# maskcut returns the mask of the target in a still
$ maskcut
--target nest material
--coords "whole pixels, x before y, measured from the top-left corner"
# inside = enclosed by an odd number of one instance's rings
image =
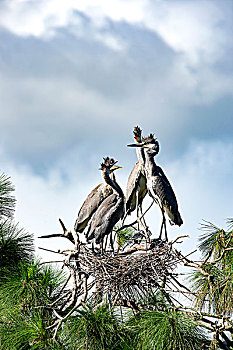
[[[112,300],[116,301],[123,298],[127,300],[134,301],[154,293],[153,292],[160,287],[160,282],[176,268],[177,264],[177,259],[172,252],[170,246],[165,243],[151,250],[143,251],[139,251],[135,254],[125,255],[113,255],[109,253],[105,253],[97,256],[90,252],[84,256],[81,263],[82,267],[96,282],[96,290],[93,294],[93,296],[106,294],[111,295]]]

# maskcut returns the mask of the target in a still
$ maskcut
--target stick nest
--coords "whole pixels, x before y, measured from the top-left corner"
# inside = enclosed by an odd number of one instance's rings
[[[169,244],[160,242],[160,244],[155,246],[151,249],[130,254],[124,253],[115,255],[105,252],[101,255],[95,255],[89,251],[88,253],[84,254],[81,261],[82,269],[87,272],[90,277],[89,280],[95,280],[96,290],[93,291],[92,298],[98,298],[98,295],[106,294],[111,296],[112,302],[115,303],[120,299],[134,301],[138,300],[138,297],[142,298],[150,294],[153,295],[153,292],[160,287],[159,282],[163,281],[164,277],[169,278],[169,274],[177,267],[177,259],[173,253]]]

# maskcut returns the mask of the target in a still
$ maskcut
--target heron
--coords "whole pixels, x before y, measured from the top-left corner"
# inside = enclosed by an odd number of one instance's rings
[[[159,144],[157,140],[152,133],[147,137],[143,138],[141,143],[127,145],[130,147],[140,147],[146,149],[145,154],[145,171],[147,182],[147,188],[150,195],[155,201],[159,206],[161,210],[163,219],[161,227],[159,239],[161,239],[163,226],[165,231],[165,237],[166,241],[168,240],[166,226],[166,221],[164,213],[166,213],[169,219],[170,225],[176,225],[180,226],[184,223],[178,209],[178,205],[175,194],[169,181],[161,167],[158,166],[153,158],[159,153]]]
[[[145,160],[144,149],[140,147],[136,149],[138,160],[134,166],[129,176],[127,184],[126,193],[126,215],[130,215],[137,207],[137,218],[139,215],[139,209],[142,214],[142,202],[145,197],[147,193],[146,179],[145,172],[145,164],[144,166]],[[134,138],[136,142],[140,144],[142,141],[141,135],[142,131],[139,126],[135,126],[133,130]]]
[[[78,232],[82,233],[85,229],[86,228],[89,221],[92,216],[97,209],[104,200],[113,193],[113,189],[110,185],[105,182],[96,186],[89,194],[83,203],[78,213],[78,214],[74,227],[75,231]],[[116,162],[108,157],[105,160],[109,166],[114,166]],[[113,171],[116,169],[110,169],[111,176],[114,180],[114,175]]]
[[[88,242],[94,239],[96,244],[102,244],[105,236],[109,235],[112,231],[114,226],[119,220],[123,218],[124,214],[124,196],[123,192],[121,188],[118,184],[115,178],[110,177],[111,172],[123,168],[114,164],[118,163],[112,158],[104,158],[104,163],[101,163],[100,169],[105,183],[112,187],[113,193],[103,200],[96,210],[88,224],[87,228],[85,232],[86,238]]]

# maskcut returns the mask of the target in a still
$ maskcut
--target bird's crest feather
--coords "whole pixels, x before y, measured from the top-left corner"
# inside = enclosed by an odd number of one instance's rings
[[[117,163],[119,161],[115,161],[114,158],[107,157],[102,159],[104,159],[104,162],[101,163],[100,168],[101,170],[109,168],[107,169],[109,169]]]
[[[142,138],[143,143],[148,143],[146,144],[153,143],[154,143],[158,140],[153,136],[155,135],[151,133],[150,135]]]
[[[141,134],[142,130],[139,126],[135,126],[133,130],[133,134],[136,136],[140,136],[141,138]]]

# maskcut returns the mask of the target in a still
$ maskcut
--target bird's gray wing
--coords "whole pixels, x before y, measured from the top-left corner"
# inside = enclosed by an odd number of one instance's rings
[[[117,194],[113,193],[108,197],[104,200],[98,209],[94,214],[91,220],[89,221],[86,233],[86,237],[88,241],[94,238],[97,244],[101,242],[104,236],[110,233],[117,222],[121,219],[124,214],[124,199],[118,196]]]
[[[153,177],[153,186],[152,184],[153,190],[154,192],[159,199],[162,204],[163,205],[174,207],[174,209],[177,208],[177,203],[175,195],[173,190],[170,184],[167,179],[163,178],[163,176],[159,173],[155,173]]]
[[[167,184],[167,185],[171,187],[171,185],[169,181],[162,168],[157,165],[156,166],[156,171],[163,179]]]
[[[76,220],[75,225],[74,227],[76,232],[83,232],[88,222],[101,203],[103,202],[103,200],[113,193],[113,191],[112,187],[106,184],[102,183],[101,183],[92,190],[85,200],[80,209],[78,213],[78,216]]]
[[[153,190],[156,195],[159,199],[162,205],[166,211],[170,219],[174,224],[181,225],[183,222],[181,218],[180,214],[178,210],[178,206],[176,197],[172,187],[168,179],[162,169],[163,168],[157,167],[156,170],[153,175],[154,175],[153,180]]]
[[[146,187],[146,179],[144,175],[142,173],[140,167],[139,161],[137,161],[132,170],[129,176],[127,184],[126,193],[126,212],[129,214],[136,209],[136,192],[141,180],[142,185],[144,181],[144,186],[143,191],[139,197],[143,197],[142,200],[147,192]]]

